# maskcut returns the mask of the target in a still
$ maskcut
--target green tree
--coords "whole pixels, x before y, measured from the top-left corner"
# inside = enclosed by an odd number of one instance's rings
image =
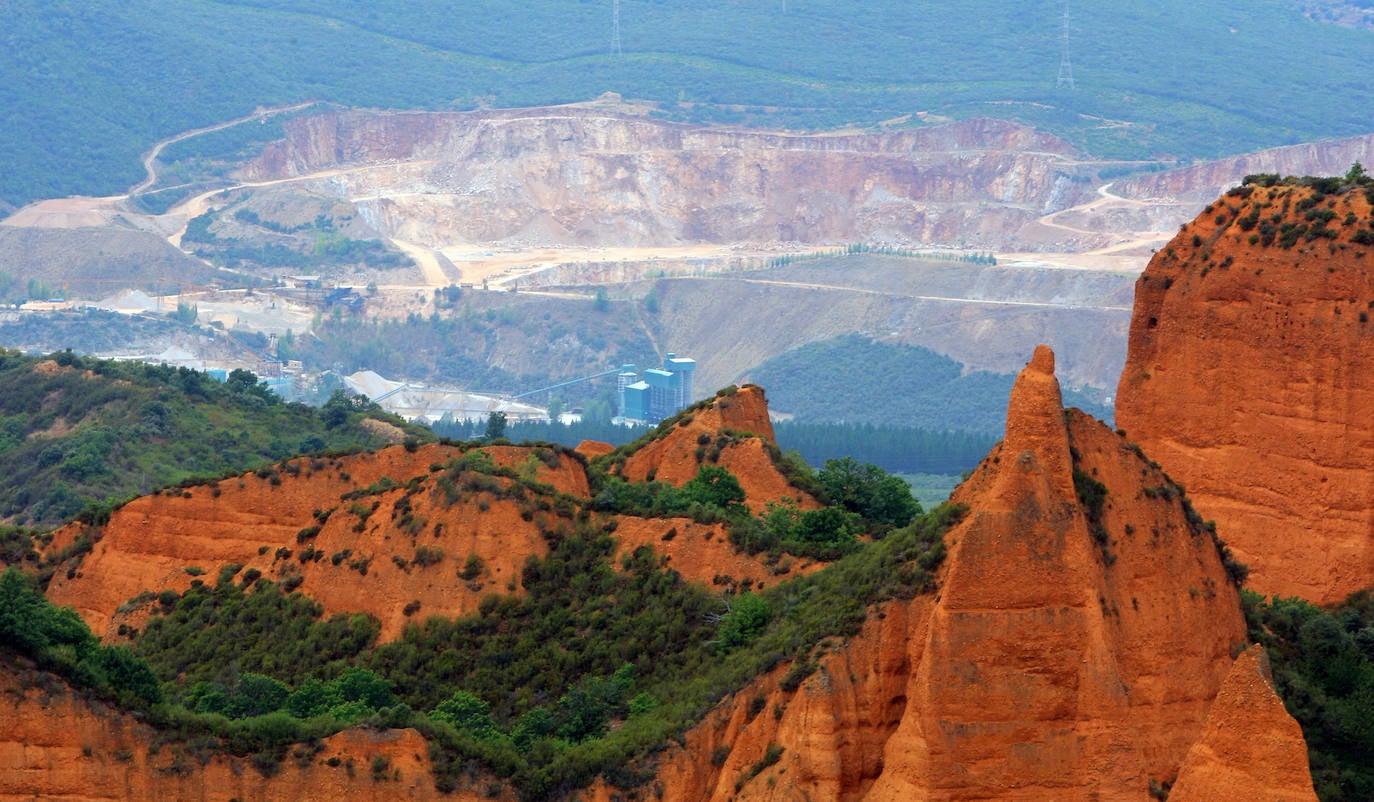
[[[176,320],[187,325],[194,324],[198,317],[198,306],[195,304],[178,302],[176,312],[171,316]]]
[[[49,645],[49,634],[45,628],[46,602],[37,592],[28,578],[11,565],[0,576],[0,643],[14,646],[26,654],[34,655]]]
[[[728,510],[741,506],[745,500],[746,496],[737,479],[724,468],[717,465],[703,465],[699,470],[697,475],[682,486],[681,491],[689,501]]]
[[[163,702],[163,696],[161,683],[146,662],[125,646],[113,646],[96,649],[91,660],[118,696],[132,698],[128,701],[147,706]]]
[[[290,690],[282,683],[269,677],[252,673],[243,673],[230,694],[225,711],[226,715],[236,718],[244,718],[264,715],[283,708],[290,694]]]
[[[464,690],[458,690],[448,699],[438,705],[430,714],[431,719],[447,722],[456,729],[468,731],[481,740],[490,740],[500,735],[490,715],[490,705],[479,697]]]
[[[852,513],[833,507],[807,511],[802,513],[795,530],[797,539],[803,542],[831,545],[837,545],[855,542],[855,534],[861,528]]]
[[[909,485],[899,477],[891,475],[874,464],[860,463],[847,457],[826,461],[817,478],[833,503],[839,504],[871,521],[898,527],[906,525],[922,512],[919,503],[912,497]]]
[[[360,702],[374,710],[391,706],[395,701],[391,682],[369,670],[350,666],[332,683],[345,702]]]
[[[334,429],[347,423],[353,410],[353,405],[349,400],[345,391],[340,389],[335,391],[326,403],[321,407],[320,414],[327,429]]]
[[[502,438],[506,435],[507,418],[504,412],[494,411],[489,414],[484,435],[485,440],[490,441]]]
[[[558,732],[560,736],[575,743],[604,735],[608,729],[610,717],[607,705],[584,687],[576,687],[561,697],[557,702],[558,717],[561,723]]]
[[[764,630],[772,618],[772,612],[766,600],[752,593],[743,593],[728,603],[728,611],[720,620],[717,641],[721,650],[728,650],[747,643]]]
[[[335,686],[326,684],[315,678],[308,678],[286,699],[285,709],[293,716],[304,719],[321,715],[343,702],[343,696]]]
[[[529,750],[534,741],[553,735],[557,728],[557,721],[553,713],[544,707],[533,707],[518,718],[511,730],[512,739],[517,748],[523,751]]]

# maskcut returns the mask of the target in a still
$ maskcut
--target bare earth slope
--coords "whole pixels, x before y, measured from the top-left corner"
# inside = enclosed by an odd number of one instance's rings
[[[322,182],[320,188],[357,200],[364,216],[390,235],[434,248],[471,242],[550,245],[665,245],[685,243],[779,242],[820,243],[880,239],[909,242],[964,242],[969,247],[992,247],[1011,231],[1040,214],[1071,204],[1082,186],[1071,181],[1075,156],[1067,144],[1032,129],[998,121],[977,120],[889,134],[806,135],[695,127],[588,109],[565,107],[490,113],[411,113],[333,112],[288,122],[286,141],[269,147],[243,173],[251,181],[273,180],[345,167],[375,165],[370,171],[351,170]]]
[[[1370,402],[1374,388],[1370,314],[1374,309],[1374,248],[1353,239],[1370,225],[1372,209],[1363,191],[1349,191],[1315,200],[1311,188],[1256,188],[1248,198],[1229,196],[1189,225],[1152,262],[1138,282],[1127,364],[1118,389],[1117,423],[1188,490],[1202,516],[1216,521],[1221,535],[1251,569],[1248,586],[1264,594],[1297,595],[1322,604],[1334,603],[1374,582],[1374,469],[1374,431]],[[1289,225],[1294,242],[1285,248],[1282,227]],[[1247,232],[1243,219],[1258,214],[1259,223]]]
[[[364,612],[379,619],[383,641],[396,637],[414,614],[455,617],[476,611],[483,595],[517,590],[525,559],[548,552],[543,529],[588,499],[588,481],[582,461],[543,447],[494,446],[483,449],[494,463],[551,488],[574,503],[537,492],[506,493],[515,480],[504,477],[476,477],[450,465],[465,452],[454,446],[424,445],[411,450],[403,446],[339,458],[302,458],[255,473],[134,499],[98,528],[75,523],[59,531],[49,549],[58,550],[88,536],[95,542],[81,564],[54,576],[46,594],[56,605],[73,607],[99,636],[113,637],[122,625],[140,628],[149,604],[125,604],[141,594],[185,590],[195,581],[213,581],[226,564],[256,570],[273,581],[292,583],[323,606],[325,613]],[[618,521],[617,537],[624,552],[648,544],[666,554],[681,574],[704,585],[723,575],[761,587],[780,581],[759,557],[738,554],[720,525],[699,524],[684,518],[624,518]],[[700,420],[654,443],[634,465],[658,466],[667,482],[682,459],[691,460],[690,474],[675,480],[679,484],[696,475],[697,437],[713,440],[727,429],[772,434],[761,389],[747,387],[700,412]],[[776,470],[761,439],[724,437],[718,462],[737,476],[755,508],[785,497],[811,502]],[[479,576],[464,578],[462,568],[474,554],[483,566]],[[685,458],[670,446],[690,437]]]
[[[686,416],[668,432],[638,450],[627,459],[621,471],[624,478],[634,482],[657,480],[680,486],[695,477],[703,465],[715,463],[726,469],[739,480],[749,506],[760,513],[768,503],[787,497],[802,507],[814,507],[817,503],[808,494],[793,487],[774,465],[768,449],[776,447],[763,389],[748,384],[735,393],[718,397],[708,406]],[[757,435],[743,438],[738,434]]]
[[[848,643],[833,639],[819,647],[814,670],[799,683],[784,683],[785,663],[726,701],[654,761],[654,795],[665,800],[1084,800],[1149,800],[1151,783],[1172,783],[1186,763],[1192,789],[1179,798],[1200,801],[1231,776],[1254,776],[1296,800],[1311,800],[1301,738],[1268,684],[1253,684],[1254,661],[1232,664],[1245,632],[1236,591],[1227,579],[1214,540],[1187,510],[1176,488],[1133,447],[1095,420],[1062,408],[1050,350],[1042,347],[1018,379],[1009,406],[1006,438],[955,496],[969,511],[947,538],[950,548],[939,593],[882,605]],[[71,799],[238,798],[322,798],[314,790],[367,799],[427,798],[422,747],[411,733],[347,731],[272,780],[259,780],[229,759],[177,762],[175,748],[154,755],[142,745],[152,736],[125,719],[81,702],[59,688],[39,692],[21,666],[0,674],[10,714],[0,719],[0,753],[12,798],[58,794]],[[389,780],[331,771],[327,759],[366,761],[379,750],[395,769]],[[436,456],[394,449],[351,468],[376,475]],[[742,402],[713,413],[740,426],[758,417]],[[62,588],[93,584],[96,554]],[[1261,752],[1268,762],[1261,776],[1245,770],[1245,762]],[[154,526],[151,509],[130,516],[129,526]],[[102,544],[128,541],[113,521]],[[598,786],[587,797],[608,802],[620,794]],[[330,580],[358,591],[361,581]],[[519,462],[516,452],[493,457]],[[389,582],[414,584],[398,574]]]
[[[1252,645],[1236,661],[1207,717],[1202,738],[1191,748],[1169,799],[1186,802],[1222,799],[1248,799],[1281,802],[1312,802],[1316,800],[1301,729],[1288,713],[1276,694],[1267,656],[1262,647]]]
[[[233,799],[278,802],[305,800],[450,800],[464,802],[464,797],[438,794],[431,775],[426,741],[414,730],[377,731],[354,727],[321,741],[319,750],[300,750],[283,761],[277,774],[266,778],[248,758],[217,755],[202,761],[182,744],[160,745],[155,730],[99,703],[88,701],[59,681],[8,659],[0,661],[0,802],[53,798],[82,802],[106,800],[200,800],[222,802]],[[373,773],[374,760],[386,770]]]
[[[955,500],[969,506],[968,516],[949,536],[948,568],[939,595],[887,604],[852,641],[832,647],[798,691],[782,688],[782,668],[722,705],[689,734],[685,747],[670,752],[657,772],[667,800],[854,800],[1149,800],[1151,781],[1170,783],[1200,735],[1213,700],[1232,670],[1231,651],[1245,641],[1239,602],[1210,537],[1187,517],[1176,492],[1154,492],[1170,484],[1133,447],[1092,419],[1061,409],[1051,353],[1043,348],[1019,378],[1009,408],[1007,438],[958,492]],[[1075,492],[1075,467],[1107,487],[1102,513],[1091,518]],[[1231,717],[1238,739],[1270,731],[1268,718]],[[1284,783],[1311,788],[1290,752],[1306,748],[1299,743],[1288,746]],[[764,759],[770,746],[782,747],[781,759],[770,766]],[[760,696],[775,715],[754,715]],[[1105,545],[1092,535],[1099,524],[1105,532]]]

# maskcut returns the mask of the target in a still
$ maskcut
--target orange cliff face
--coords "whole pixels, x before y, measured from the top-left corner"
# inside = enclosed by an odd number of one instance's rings
[[[1086,415],[1062,409],[1051,352],[1043,346],[1018,379],[1011,399],[1006,439],[955,494],[968,514],[945,538],[951,548],[938,594],[884,605],[870,615],[861,633],[843,645],[833,642],[815,672],[793,693],[779,687],[785,666],[718,706],[658,768],[665,799],[854,800],[1149,800],[1151,783],[1172,783],[1194,743],[1246,637],[1239,601],[1209,534],[1187,516],[1177,491],[1135,448]],[[1241,733],[1269,727],[1269,718],[1231,720]],[[1090,479],[1101,486],[1100,504],[1081,502],[1076,484],[1092,497]],[[783,749],[776,762],[766,766],[769,745]]]
[[[198,757],[187,745],[174,742],[153,748],[159,740],[154,729],[84,698],[61,682],[7,659],[0,659],[0,800],[64,799],[69,800],[173,800],[289,802],[300,800],[442,800],[465,802],[483,798],[474,793],[440,794],[434,786],[425,739],[415,730],[371,730],[359,727],[344,731],[318,742],[318,749],[304,745],[293,747],[265,776],[261,760],[221,755]]]
[[[1246,187],[1224,198],[1184,229],[1154,258],[1138,281],[1127,363],[1118,388],[1116,420],[1129,437],[1185,487],[1201,515],[1217,522],[1219,533],[1250,568],[1248,586],[1262,593],[1303,597],[1324,605],[1342,601],[1351,593],[1374,584],[1374,502],[1368,493],[1374,474],[1374,247],[1366,243],[1374,211],[1365,192],[1352,190],[1318,198],[1311,187]],[[1284,227],[1294,241],[1285,248]]]
[[[140,625],[139,610],[130,614],[125,603],[145,592],[184,591],[195,581],[214,583],[221,567],[232,564],[256,570],[276,582],[299,580],[300,591],[322,603],[326,615],[342,612],[367,612],[380,620],[383,640],[397,636],[409,619],[404,609],[418,601],[410,614],[456,616],[475,611],[482,595],[518,582],[525,557],[547,552],[537,521],[520,502],[488,492],[464,492],[451,503],[431,467],[462,454],[458,448],[428,444],[411,452],[400,446],[337,459],[299,459],[265,476],[250,474],[184,490],[138,498],[115,512],[78,568],[55,574],[46,594],[55,605],[73,607],[98,635],[106,635],[121,624]],[[535,477],[586,488],[585,474],[578,482],[560,474],[583,469],[566,455],[555,470],[546,466]],[[75,523],[61,530],[51,546],[58,549],[84,530]],[[352,497],[385,477],[395,483],[395,489]],[[474,578],[460,576],[474,554],[482,568]],[[514,456],[495,448],[493,463],[512,461]],[[405,484],[417,478],[415,493]]]
[[[1202,738],[1192,747],[1169,797],[1174,802],[1206,802],[1219,799],[1248,799],[1278,802],[1317,802],[1312,783],[1306,747],[1300,727],[1287,712],[1275,690],[1267,655],[1257,644],[1239,656],[1208,715]]]
[[[1148,800],[1152,786],[1178,781],[1187,800],[1207,799],[1235,775],[1286,790],[1284,799],[1309,800],[1302,737],[1268,686],[1253,685],[1254,666],[1231,658],[1246,644],[1239,599],[1208,531],[1188,512],[1177,488],[1133,446],[1081,412],[1063,410],[1051,352],[1042,346],[1017,381],[1010,401],[1006,437],[955,495],[968,513],[945,537],[949,550],[937,593],[880,605],[848,642],[834,637],[817,647],[815,670],[798,685],[784,683],[785,663],[724,701],[651,765],[656,798],[685,801],[896,800]],[[100,739],[134,726],[125,719],[89,720],[86,708],[23,687],[7,694],[16,721],[38,720],[45,736],[0,724],[0,766],[29,766],[27,791],[61,787],[68,796],[131,798],[322,798],[301,789],[310,778],[325,777],[333,798],[426,798],[433,786],[408,781],[423,762],[422,746],[386,757],[403,768],[401,785],[367,781],[361,768],[357,788],[316,758],[265,783],[225,758],[187,768],[177,787],[145,749]],[[639,519],[624,519],[616,536],[679,549],[673,564],[726,539],[697,524],[665,541],[653,524],[632,535]],[[349,732],[317,757],[359,754],[413,734]],[[603,785],[589,789],[584,798],[608,802],[619,795]],[[55,769],[64,755],[81,767],[78,778]],[[428,461],[395,448],[374,458]],[[1245,763],[1260,756],[1273,766],[1246,776]],[[52,722],[65,717],[80,722],[60,735]],[[93,553],[72,585],[91,576]],[[234,790],[220,796],[221,780]],[[114,519],[102,544],[114,537]]]
[[[53,603],[74,608],[98,636],[112,640],[125,627],[140,629],[154,605],[150,596],[164,590],[183,592],[196,582],[215,583],[222,567],[234,564],[280,583],[289,583],[322,605],[324,614],[363,612],[380,620],[382,641],[397,638],[408,623],[434,616],[455,617],[474,613],[487,593],[519,593],[521,572],[527,558],[548,553],[544,532],[571,518],[591,492],[581,460],[543,447],[497,446],[483,448],[494,464],[553,488],[562,499],[526,492],[521,499],[505,492],[515,482],[495,476],[485,485],[470,485],[460,478],[446,487],[442,465],[463,454],[461,448],[427,444],[412,451],[398,445],[372,453],[329,459],[302,458],[271,470],[134,499],[95,530],[75,523],[59,531],[49,549],[58,551],[88,532],[99,537],[79,565],[56,573],[46,593]],[[816,563],[768,565],[765,556],[738,554],[722,525],[699,524],[685,518],[621,518],[615,524],[621,552],[650,545],[686,578],[708,585],[765,587],[786,579],[788,572],[819,569]],[[778,473],[756,437],[723,447],[720,463],[735,471],[758,506],[795,492]],[[702,414],[688,437],[719,435],[725,429],[768,426],[761,392],[747,388]]]
[[[667,433],[638,450],[625,461],[620,473],[629,481],[662,481],[679,486],[694,478],[703,465],[713,462],[723,467],[737,478],[746,495],[746,503],[756,512],[762,511],[768,503],[788,499],[803,509],[818,506],[814,498],[799,488],[795,488],[775,466],[768,452],[769,446],[777,447],[763,389],[754,385],[745,385],[732,394],[721,394],[708,406],[688,414]],[[752,434],[758,437],[731,437],[727,432]]]

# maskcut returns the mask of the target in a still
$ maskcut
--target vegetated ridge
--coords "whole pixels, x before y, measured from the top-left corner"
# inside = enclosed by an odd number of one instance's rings
[[[1153,259],[1139,280],[1127,361],[1118,392],[1117,423],[1188,490],[1201,513],[1211,520],[1251,570],[1249,586],[1260,593],[1302,597],[1319,604],[1333,604],[1374,583],[1374,541],[1371,537],[1369,487],[1374,436],[1367,400],[1372,388],[1369,342],[1374,338],[1374,189],[1357,168],[1344,178],[1278,181],[1277,176],[1254,176],[1212,204]]]
[[[115,502],[190,478],[236,473],[297,453],[359,450],[410,437],[427,438],[427,432],[386,414],[374,406],[341,399],[322,411],[299,404],[285,404],[247,371],[234,371],[224,383],[194,370],[85,358],[66,351],[42,359],[0,350],[0,508],[0,517],[13,523],[51,526],[68,520],[92,503]],[[367,417],[383,428],[362,426]]]
[[[522,796],[565,794],[604,769],[591,798],[609,799],[616,788],[642,787],[666,799],[783,799],[803,790],[816,799],[980,798],[1056,799],[1102,795],[1144,800],[1178,778],[1195,788],[1180,799],[1212,799],[1239,775],[1269,786],[1284,799],[1313,799],[1301,738],[1269,739],[1276,713],[1270,686],[1250,683],[1254,664],[1232,665],[1232,654],[1246,639],[1239,601],[1224,552],[1172,483],[1122,438],[1078,412],[1064,412],[1049,350],[1040,348],[1012,391],[1005,439],[955,495],[964,515],[943,512],[949,556],[935,596],[924,571],[940,559],[939,522],[927,520],[860,547],[831,567],[755,596],[738,581],[716,635],[716,666],[755,666],[730,695],[665,751],[633,760],[628,774],[586,751],[595,743],[614,749],[657,720],[634,711],[660,704],[663,717],[683,714],[641,659],[634,669],[582,680],[580,693],[605,694],[613,712],[626,690],[650,683],[620,727],[596,741],[594,731],[562,730],[564,755],[591,762],[536,764],[519,747],[534,719],[508,730],[505,696],[486,707],[458,694],[418,720],[391,708],[377,721],[414,721],[444,746],[431,749],[438,783],[465,799],[478,798],[509,753]],[[766,421],[760,391],[741,387],[671,421],[634,450],[606,453],[594,463],[628,475],[676,476],[679,461],[698,470],[678,487],[604,478],[591,508],[629,504],[632,492],[671,506],[674,492],[705,500],[721,492],[738,505],[759,481],[741,476],[737,496],[718,469],[769,436],[693,427]],[[355,500],[411,503],[408,512],[421,515],[426,494],[439,504],[443,476],[460,489],[452,502],[475,516],[519,485],[549,554],[525,561],[520,584],[532,589],[589,540],[571,530],[581,514],[565,518],[557,504],[579,505],[574,494],[548,495],[547,483],[489,467],[490,463],[548,465],[531,450],[497,460],[482,449],[464,448],[461,455],[419,476],[420,492],[369,485]],[[117,512],[90,556],[53,580],[54,598],[100,581],[97,562],[134,536],[151,543],[166,525],[131,505]],[[1268,738],[1281,758],[1260,775],[1233,742],[1206,735],[1208,716]],[[450,625],[435,617],[377,650],[379,671],[395,660],[424,660],[424,638],[447,638]],[[25,759],[36,788],[60,781],[45,757],[69,748],[72,737],[50,729]],[[440,445],[352,458],[359,474],[434,456]],[[176,772],[184,786],[215,799],[228,797],[190,757]],[[246,576],[236,588],[237,564],[216,568],[220,579],[213,593],[227,603],[262,578]],[[654,576],[664,559],[641,547],[619,569],[626,578]],[[478,612],[518,616],[522,605],[540,603],[533,591],[526,601],[489,596]],[[396,588],[448,564],[441,559],[385,575]],[[1266,713],[1241,716],[1227,693],[1239,682]],[[210,487],[151,503],[191,508],[214,500]],[[407,793],[405,786],[381,789],[390,758],[372,761],[377,798]],[[157,601],[178,610],[210,593],[208,584]],[[280,489],[295,481],[340,486],[299,462],[300,477],[282,473]],[[311,747],[298,762],[330,778],[328,753]],[[414,672],[395,689],[417,703],[448,691],[419,691]],[[485,761],[475,776],[455,773],[450,750]],[[29,694],[16,701],[19,711],[71,704],[59,690],[47,704]],[[335,520],[363,517],[340,508],[306,541],[325,537]],[[574,701],[559,701],[551,726],[568,727]],[[726,516],[731,528],[748,519],[769,528],[787,519]],[[778,640],[799,624],[817,635],[814,640]],[[121,514],[145,534],[121,536],[115,532]],[[110,593],[91,620],[108,617],[118,593]],[[405,536],[385,523],[376,534],[405,542]],[[840,616],[831,623],[804,623],[823,611]],[[678,542],[662,530],[644,546]],[[274,781],[252,779],[266,799]],[[306,593],[320,586],[305,578],[294,586]],[[751,662],[758,648],[775,656],[763,663]],[[379,503],[362,527],[386,515]],[[550,538],[547,527],[557,520],[565,533]],[[646,466],[635,462],[640,453],[658,455]],[[683,598],[688,619],[701,611]],[[104,740],[91,753],[112,754]],[[564,452],[560,464],[581,465]],[[627,539],[623,524],[609,533]],[[271,583],[251,592],[273,594]]]
[[[250,114],[254,108],[319,99],[360,107],[503,108],[589,100],[609,89],[654,103],[662,116],[773,127],[835,128],[851,124],[915,124],[930,117],[1001,114],[1054,130],[1089,151],[1130,159],[1187,158],[1368,130],[1369,90],[1354,84],[1329,92],[1309,92],[1329,74],[1356,74],[1370,59],[1370,42],[1360,32],[1312,24],[1287,0],[1258,0],[1242,9],[1216,1],[1170,5],[1146,25],[1133,5],[1116,0],[1075,9],[1069,52],[1080,79],[1075,88],[1057,86],[1063,24],[1059,9],[1040,3],[981,2],[943,9],[889,2],[843,3],[788,8],[718,3],[690,7],[654,4],[624,8],[620,56],[613,53],[609,17],[570,0],[540,0],[517,9],[499,4],[371,8],[279,0],[174,6],[96,2],[68,9],[26,0],[14,5],[0,64],[11,112],[0,129],[0,162],[8,165],[0,200],[12,209],[39,198],[114,193],[142,179],[138,155],[162,137]],[[260,135],[253,123],[231,131],[246,140]],[[1302,42],[1302,46],[1275,53],[1273,41]]]
[[[59,533],[50,548],[75,554],[48,586],[51,597],[73,605],[110,640],[132,639],[188,711],[158,715],[166,725],[205,747],[205,729],[235,750],[266,749],[259,770],[270,775],[280,767],[282,740],[324,734],[370,715],[378,722],[405,722],[454,693],[452,682],[494,701],[491,723],[474,743],[465,718],[435,732],[436,785],[449,789],[472,781],[462,761],[475,760],[537,799],[584,784],[644,748],[645,727],[660,740],[701,714],[703,688],[665,693],[661,671],[679,670],[683,658],[725,666],[704,682],[727,689],[776,659],[754,646],[720,661],[715,633],[733,648],[754,636],[771,615],[750,592],[821,566],[786,554],[826,546],[831,554],[855,553],[859,516],[831,508],[816,516],[783,503],[766,522],[753,520],[740,487],[778,486],[766,476],[732,475],[712,461],[730,462],[741,443],[768,437],[735,429],[681,489],[660,482],[637,486],[653,496],[647,507],[603,488],[591,499],[581,457],[548,447],[417,445],[332,460],[295,460],[242,477],[188,486],[126,504],[101,525],[77,525]],[[275,725],[254,715],[277,688],[297,684],[292,700],[340,669],[340,660],[364,660],[331,679],[329,688],[344,699],[323,717],[287,719]],[[683,436],[678,425],[692,415],[717,416],[736,425],[768,421],[760,390],[728,390],[662,427],[655,442]],[[800,609],[818,609],[822,635],[858,615],[872,595],[848,586],[843,604],[808,602]],[[647,689],[629,705],[631,722],[606,747],[605,716],[625,717],[628,697],[598,701],[586,712],[578,694],[624,693],[637,679]],[[475,673],[452,675],[450,638],[486,637]],[[563,680],[538,655],[509,666],[511,650],[554,649],[572,678]],[[873,588],[921,586],[927,575],[919,569],[879,581]],[[739,597],[737,616],[706,593],[708,583]],[[773,649],[795,650],[812,637],[794,628]],[[524,521],[537,542],[512,547],[509,533]],[[597,621],[598,631],[614,620],[611,648],[582,629]],[[364,615],[320,617],[339,608],[381,613],[381,630]],[[521,617],[520,644],[506,643],[503,623]],[[904,524],[920,509],[902,492],[910,506],[879,532]],[[370,697],[351,696],[360,676],[379,690]],[[392,598],[408,588],[419,594],[398,613]],[[749,531],[749,544],[737,547],[726,526]],[[914,534],[904,532],[873,553],[889,553]],[[397,634],[397,621],[418,613],[427,618]],[[39,657],[63,666],[66,652],[39,650]],[[550,742],[526,758],[530,734]],[[1,591],[25,598],[8,573]],[[577,612],[567,624],[554,612],[571,604]],[[526,696],[548,681],[555,696]],[[628,508],[632,513],[606,517],[592,510]],[[301,639],[283,643],[277,627],[287,628]],[[577,637],[556,629],[566,624],[584,633]],[[634,718],[663,704],[659,715]],[[486,683],[517,683],[502,691]],[[87,549],[62,548],[83,539]],[[444,589],[426,597],[425,585]],[[411,477],[400,484],[386,474]]]

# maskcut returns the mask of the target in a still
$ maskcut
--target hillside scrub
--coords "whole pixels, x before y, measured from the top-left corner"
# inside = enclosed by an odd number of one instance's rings
[[[33,659],[39,666],[65,677],[75,685],[134,709],[145,709],[162,701],[162,686],[145,662],[124,646],[102,646],[74,611],[50,605],[29,577],[10,565],[0,575],[0,643],[6,651]]]
[[[1270,658],[1276,688],[1290,714],[1300,723],[1308,746],[1315,791],[1322,802],[1352,802],[1374,798],[1374,598],[1367,592],[1360,592],[1338,607],[1328,611],[1297,598],[1269,598],[1245,590],[1243,600],[1251,640],[1265,646]]]
[[[803,679],[811,650],[826,637],[853,635],[874,603],[926,592],[944,551],[940,536],[961,514],[946,506],[818,571],[755,594],[725,597],[687,581],[646,546],[617,558],[613,521],[552,503],[540,521],[550,552],[528,560],[520,577],[523,596],[490,594],[474,615],[414,623],[393,643],[376,645],[376,622],[362,616],[321,617],[319,605],[259,576],[225,568],[213,588],[197,579],[184,595],[172,592],[130,600],[152,612],[142,632],[125,629],[135,651],[121,650],[129,675],[150,678],[157,695],[128,701],[188,748],[274,755],[284,743],[320,737],[355,723],[417,727],[431,740],[438,787],[452,789],[471,781],[473,759],[488,773],[513,783],[523,799],[560,798],[600,776],[625,787],[638,783],[636,765],[697,721],[721,698],[783,660],[795,660]],[[54,631],[53,622],[67,622],[77,633],[57,642],[94,643],[75,614],[52,609],[13,568],[0,587],[23,603],[6,603],[5,632]],[[702,490],[731,505],[730,483],[719,475]],[[474,458],[452,468],[459,482],[482,462]],[[37,639],[5,637],[6,650]],[[511,479],[528,494],[539,490]]]
[[[65,350],[43,359],[0,350],[0,486],[0,515],[19,523],[52,525],[68,521],[90,505],[105,504],[191,479],[232,475],[301,453],[356,451],[383,443],[357,424],[365,417],[384,417],[417,437],[429,437],[427,431],[390,417],[371,404],[343,400],[319,412],[299,403],[285,403],[247,371],[234,371],[225,383],[191,369],[87,358]]]

